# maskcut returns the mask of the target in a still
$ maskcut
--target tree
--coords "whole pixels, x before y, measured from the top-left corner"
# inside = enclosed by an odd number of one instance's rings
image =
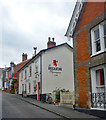
[[[12,79],[11,85],[11,89],[14,90],[14,85],[17,81],[17,79]]]

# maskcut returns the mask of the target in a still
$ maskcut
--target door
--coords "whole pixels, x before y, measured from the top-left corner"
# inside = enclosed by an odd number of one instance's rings
[[[22,93],[24,90],[24,84],[22,84]]]
[[[38,100],[40,100],[40,82],[38,82]]]

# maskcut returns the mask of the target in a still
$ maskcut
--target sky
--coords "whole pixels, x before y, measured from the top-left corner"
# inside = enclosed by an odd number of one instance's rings
[[[8,67],[10,66],[10,62],[12,61],[16,64],[20,63],[22,60],[22,53],[27,53],[28,55],[28,59],[29,59],[33,56],[34,52],[33,47],[37,47],[37,53],[41,50],[47,48],[47,45],[48,37],[55,38],[55,41],[57,45],[67,42],[71,45],[72,45],[72,41],[68,41],[66,37],[64,36],[66,32],[72,15],[75,5],[76,0],[72,1],[73,0],[52,0],[54,1],[48,0],[0,0],[0,49],[0,67]]]

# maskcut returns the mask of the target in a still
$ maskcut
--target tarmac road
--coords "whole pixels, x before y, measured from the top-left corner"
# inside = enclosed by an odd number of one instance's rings
[[[61,117],[57,115],[45,110],[38,107],[34,106],[30,104],[20,100],[12,96],[15,96],[13,95],[8,93],[2,92],[2,99],[0,99],[0,104],[2,101],[2,118],[61,118]],[[1,96],[1,91],[0,94]]]

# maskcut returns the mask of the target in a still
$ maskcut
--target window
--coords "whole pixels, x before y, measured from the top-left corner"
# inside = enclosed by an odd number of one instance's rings
[[[30,65],[30,76],[31,78],[32,69]]]
[[[27,90],[26,84],[25,83],[25,93]]]
[[[104,45],[106,49],[106,23],[103,25],[103,26],[104,35],[103,33],[104,37],[103,35],[104,39]]]
[[[96,80],[97,86],[104,85],[104,69],[98,69],[100,70],[96,70]]]
[[[101,65],[93,68],[91,70],[91,81],[92,89],[92,93],[98,93],[105,92],[106,86],[105,87],[106,83],[106,74],[105,76],[106,72],[106,63],[105,65]]]
[[[95,55],[100,53],[106,51],[106,21],[103,22],[91,30],[91,34],[92,48],[92,55]]]
[[[36,92],[36,81],[37,80],[33,81],[34,92]]]
[[[25,80],[27,77],[27,71],[25,69]]]
[[[35,70],[37,74],[38,72],[38,67],[39,66],[35,65]]]
[[[21,74],[21,79],[23,79],[23,71]]]
[[[30,84],[29,82],[29,93],[31,92],[30,88],[31,90]]]
[[[94,39],[96,48],[96,52],[97,52],[101,50],[100,41],[100,37],[99,28],[95,30],[94,33]]]

